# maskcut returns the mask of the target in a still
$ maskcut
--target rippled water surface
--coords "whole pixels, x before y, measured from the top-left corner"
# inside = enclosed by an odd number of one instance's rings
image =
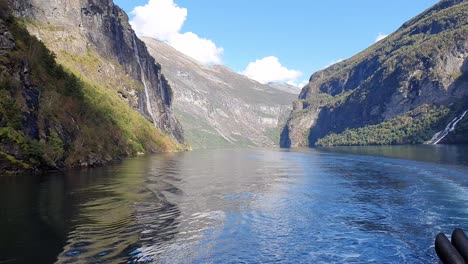
[[[448,233],[455,227],[468,228],[468,173],[466,147],[423,146],[419,147],[347,148],[315,150],[287,151],[263,149],[233,150],[207,150],[130,159],[116,165],[83,171],[41,176],[0,177],[0,263],[277,263],[437,263],[433,246],[434,236],[441,231]]]

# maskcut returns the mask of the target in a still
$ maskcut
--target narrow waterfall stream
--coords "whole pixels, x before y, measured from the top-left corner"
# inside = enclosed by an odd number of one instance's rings
[[[447,126],[444,130],[437,133],[432,137],[432,139],[425,143],[429,144],[433,144],[435,145],[437,144],[445,138],[450,132],[454,131],[457,125],[465,116],[468,112],[468,109],[461,114],[461,115],[454,118]]]
[[[143,67],[142,67],[140,58],[139,54],[139,50],[135,37],[132,38],[133,41],[134,51],[137,62],[140,69],[141,76],[141,80],[144,86],[145,91],[146,103],[146,108],[149,114],[152,119],[153,123],[155,126],[157,125],[151,104],[151,102],[149,96],[148,88],[145,77]]]

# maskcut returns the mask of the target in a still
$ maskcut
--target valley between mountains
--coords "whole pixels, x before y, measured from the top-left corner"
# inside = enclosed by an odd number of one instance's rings
[[[443,0],[404,24],[394,33],[352,57],[312,74],[308,84],[302,89],[280,83],[262,84],[221,65],[204,65],[161,41],[136,35],[129,22],[128,15],[110,0],[1,0],[0,35],[0,172],[12,172],[94,166],[122,158],[150,153],[209,148],[266,147],[315,147],[349,145],[388,145],[438,143],[456,144],[467,143],[468,115],[463,114],[468,108],[468,55],[468,2],[460,0]]]

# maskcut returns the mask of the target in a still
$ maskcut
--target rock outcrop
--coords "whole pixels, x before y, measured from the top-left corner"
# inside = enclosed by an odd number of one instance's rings
[[[171,111],[172,99],[171,91],[161,74],[159,66],[154,64],[154,60],[148,55],[143,43],[133,39],[134,47],[141,48],[144,52],[133,49],[135,61],[120,62],[109,47],[100,51],[98,43],[93,44],[83,32],[72,31],[75,27],[70,27],[71,33],[66,30],[67,25],[59,26],[39,20],[35,20],[36,14],[43,19],[41,9],[25,2],[0,0],[0,174],[7,172],[15,172],[101,165],[112,160],[148,152],[160,152],[181,150],[182,146],[176,143],[176,139],[183,141],[181,130]],[[151,109],[155,118],[151,118],[151,122],[135,109],[145,112]],[[17,14],[27,17],[19,20],[13,16],[10,8],[13,3]],[[75,5],[70,2],[64,2],[64,11]],[[128,52],[125,47],[115,43],[113,49],[123,48],[123,52]],[[144,100],[144,99],[155,105],[150,109]],[[133,75],[141,78],[141,82],[134,79]],[[130,37],[134,33],[130,30],[126,30]],[[146,97],[146,88],[151,88]],[[34,32],[38,39],[29,33]],[[48,47],[55,48],[53,53]],[[152,86],[157,79],[158,85]],[[107,39],[102,39],[104,46]],[[74,21],[63,18],[63,21]],[[119,32],[112,29],[108,32]],[[161,130],[169,132],[164,134]]]
[[[184,55],[168,45],[159,41],[149,38],[142,38],[151,53],[157,61],[161,63],[164,73],[174,91],[174,108],[177,116],[184,128],[187,140],[195,148],[211,148],[249,146],[273,146],[278,145],[280,132],[291,109],[291,102],[297,97],[293,93],[282,91],[276,88],[261,84],[235,72],[223,66],[204,66],[193,59]]]
[[[171,136],[181,143],[185,142],[182,129],[175,117],[172,110],[173,96],[171,89],[161,72],[161,68],[149,54],[143,42],[139,40],[131,28],[126,13],[114,4],[112,0],[10,0],[16,16],[24,19],[28,24],[29,31],[45,43],[56,54],[60,62],[88,77],[94,77],[94,81],[113,87],[136,109],[146,116],[155,126]],[[83,60],[95,60],[95,64],[85,69],[82,64]],[[71,65],[69,61],[78,57],[82,60]],[[131,81],[126,80],[124,76],[130,76]],[[132,85],[130,81],[137,82]]]
[[[394,33],[353,57],[313,74],[308,85],[302,91],[281,137],[282,147],[385,144],[415,144],[429,140],[434,133],[441,130],[456,116],[467,109],[468,83],[467,75],[468,71],[468,3],[464,1],[452,1],[442,1],[406,23]]]

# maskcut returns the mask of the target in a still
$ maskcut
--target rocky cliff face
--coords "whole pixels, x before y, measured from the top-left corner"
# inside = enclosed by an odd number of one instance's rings
[[[123,99],[143,114],[160,129],[180,142],[184,142],[182,130],[172,111],[172,91],[161,72],[161,68],[149,54],[143,42],[138,39],[131,28],[126,14],[110,0],[11,0],[15,15],[27,20],[29,30],[57,54],[58,61],[97,83],[105,85],[116,90]]]
[[[115,59],[103,57],[82,35],[69,35],[63,27],[57,27],[51,24],[42,24],[36,20],[18,20],[11,15],[11,4],[4,0],[0,0],[0,173],[30,170],[57,169],[99,165],[118,158],[149,152],[175,151],[182,148],[173,138],[182,137],[175,121],[171,124],[171,114],[163,111],[170,108],[171,99],[170,90],[148,92],[147,100],[152,96],[160,99],[149,103],[166,104],[158,113],[153,113],[157,124],[171,131],[172,138],[163,133],[131,106],[144,111],[149,104],[143,104],[137,95],[145,93],[151,84],[147,80],[158,77],[160,88],[168,87],[159,72],[150,73],[150,68],[145,68],[145,57],[136,56],[142,84],[127,75],[132,73]],[[15,2],[18,14],[32,15],[31,6],[25,5],[20,6]],[[29,33],[25,25],[29,26],[29,31],[33,32],[51,47],[55,47],[55,55],[43,43]],[[141,104],[145,108],[138,108]]]
[[[294,110],[282,134],[281,145],[286,147],[325,145],[405,144],[412,143],[420,143],[430,139],[431,135],[444,127],[449,120],[465,109],[468,92],[467,74],[468,70],[468,3],[464,1],[442,1],[403,25],[399,30],[355,56],[312,75],[309,83],[302,91],[298,100],[294,105]],[[405,123],[397,130],[389,125],[404,117]],[[386,130],[392,136],[384,137],[379,134]],[[365,134],[369,139],[360,138]]]
[[[164,75],[168,78],[170,84],[174,89],[174,108],[184,128],[187,140],[195,148],[208,148],[242,146],[271,146],[278,145],[279,139],[279,133],[291,109],[290,104],[296,98],[294,94],[261,84],[222,66],[204,66],[189,57],[182,54],[166,44],[150,38],[143,38],[150,52],[162,66]]]

